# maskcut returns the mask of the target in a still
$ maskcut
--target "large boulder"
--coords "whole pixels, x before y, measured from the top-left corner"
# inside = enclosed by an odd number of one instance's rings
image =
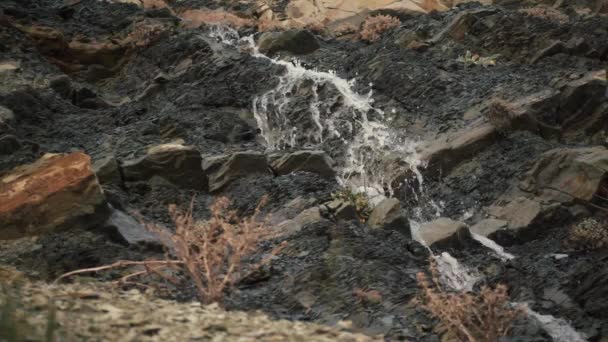
[[[272,55],[278,52],[287,52],[296,55],[301,55],[313,53],[315,51],[320,47],[318,42],[314,35],[309,30],[293,29],[281,32],[267,32],[261,35],[258,42],[258,45],[260,52]]]
[[[269,174],[270,172],[266,156],[264,154],[253,152],[237,152],[228,157],[224,156],[218,157],[212,157],[212,160],[207,160],[204,162],[205,166],[205,171],[209,176],[209,190],[212,192],[217,192],[222,190],[233,181],[240,178],[255,174]]]
[[[324,151],[298,151],[296,152],[284,155],[272,160],[271,166],[276,174],[283,175],[299,171],[304,171],[318,174],[324,177],[334,177],[336,174],[332,167],[333,161]]]
[[[385,229],[397,231],[410,238],[411,234],[409,222],[402,209],[399,200],[392,198],[388,198],[381,201],[373,210],[367,222],[370,227],[374,229]]]
[[[433,221],[427,222],[420,225],[418,234],[420,239],[430,248],[442,250],[456,248],[462,248],[470,244],[473,240],[467,225],[465,223],[442,217]]]
[[[187,146],[176,143],[171,143],[152,147],[148,150],[146,155],[138,159],[124,162],[122,166],[123,176],[126,181],[136,181],[147,180],[155,176],[159,176],[181,187],[199,190],[207,190],[207,178],[202,168],[202,157],[198,150],[192,146]]]
[[[526,175],[524,179],[520,184],[520,189],[532,193],[546,200],[561,202],[569,202],[575,199],[587,201],[592,200],[600,188],[608,166],[608,149],[599,147],[571,148],[560,148],[551,150],[542,154],[536,163]]]
[[[96,177],[91,168],[90,157],[78,152],[65,155],[61,154],[47,154],[35,163],[17,168],[0,178],[0,239],[13,239],[31,235],[35,235],[71,227],[80,227],[84,228],[93,227],[103,223],[108,215],[108,207]]]

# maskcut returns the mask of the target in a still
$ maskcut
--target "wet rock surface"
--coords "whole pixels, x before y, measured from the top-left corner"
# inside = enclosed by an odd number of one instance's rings
[[[0,3],[0,241],[0,259],[34,279],[46,282],[72,270],[127,260],[162,258],[162,246],[145,224],[174,229],[167,205],[191,206],[194,219],[210,218],[209,205],[216,196],[227,196],[238,215],[252,215],[262,195],[269,196],[262,212],[281,235],[261,244],[254,260],[267,256],[280,241],[288,246],[258,273],[227,292],[223,305],[229,310],[261,311],[273,318],[337,325],[344,320],[352,321],[353,330],[370,335],[382,334],[389,340],[437,341],[446,337],[437,322],[412,302],[418,293],[416,273],[428,270],[430,252],[409,233],[419,225],[434,251],[447,251],[481,278],[472,291],[484,284],[506,284],[513,302],[526,302],[535,311],[565,319],[590,341],[601,341],[608,333],[606,314],[606,248],[574,248],[571,243],[574,225],[592,216],[605,227],[608,192],[605,185],[608,100],[605,69],[608,56],[608,21],[605,6],[593,1],[557,1],[552,9],[530,10],[552,1],[495,1],[495,5],[470,2],[433,12],[403,0],[387,13],[398,16],[402,24],[372,43],[320,35],[299,29],[280,40],[280,34],[269,34],[269,56],[299,55],[299,64],[286,57],[273,61],[253,54],[229,36],[262,35],[249,26],[230,32],[206,26],[190,28],[179,22],[179,12],[190,9],[219,8],[222,4],[205,0],[179,1],[171,11],[112,1],[5,0]],[[364,161],[380,166],[387,160],[398,176],[388,173],[373,215],[364,224],[354,202],[335,201],[331,195],[362,174],[373,175],[383,168],[345,168],[348,163]],[[267,120],[290,123],[284,140],[295,144],[284,151],[268,150],[259,113],[264,104],[282,114]],[[516,324],[511,334],[516,341],[551,341],[551,336],[531,319]],[[386,2],[360,1],[325,10],[323,15],[344,18],[351,5],[361,12],[351,22],[360,23],[370,10],[385,9]],[[206,309],[172,301],[197,299],[195,288],[186,286],[160,305],[206,317]],[[310,17],[314,11],[303,1],[276,1],[268,8],[276,15]],[[471,232],[493,239],[515,257],[505,260],[473,238]],[[142,336],[169,336],[161,319],[137,327]],[[335,70],[335,74],[311,73],[282,93],[277,91],[302,70]],[[256,10],[251,4],[228,4],[228,8],[249,19]],[[48,171],[63,158],[74,158],[82,168],[61,167],[56,174]],[[243,335],[243,330],[214,326],[209,336]],[[115,281],[126,274],[113,272],[91,275],[98,281]],[[373,143],[387,141],[384,158],[374,159]],[[333,341],[341,336],[331,328],[318,328]],[[392,141],[383,133],[396,132],[408,139]],[[61,156],[38,162],[46,153],[57,153]],[[375,126],[359,127],[366,120],[387,126]],[[344,96],[344,89],[355,91],[357,96]],[[365,141],[356,140],[359,132],[367,133]],[[324,120],[337,113],[330,127]],[[214,316],[231,314],[210,309]],[[330,77],[340,78],[341,84],[327,81]]]

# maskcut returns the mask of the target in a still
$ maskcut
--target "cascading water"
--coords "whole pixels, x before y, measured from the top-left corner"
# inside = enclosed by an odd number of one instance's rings
[[[392,195],[392,186],[399,177],[408,174],[413,174],[421,186],[422,177],[418,169],[421,163],[416,153],[416,143],[391,129],[384,123],[385,115],[383,111],[373,106],[372,90],[363,95],[354,90],[356,83],[339,77],[332,71],[320,71],[306,68],[297,60],[287,61],[270,58],[258,52],[252,36],[239,39],[237,32],[229,29],[215,29],[211,35],[231,46],[241,45],[255,57],[264,59],[285,70],[278,78],[278,85],[273,89],[255,98],[253,102],[253,112],[267,149],[271,151],[302,148],[306,149],[323,148],[338,162],[339,178],[340,183],[356,192],[365,192],[373,199],[379,200],[386,194]]]
[[[284,61],[270,58],[259,52],[252,36],[241,38],[236,31],[225,27],[215,27],[209,35],[227,46],[241,47],[255,57],[264,59],[275,65],[283,67],[285,71],[279,78],[279,83],[275,88],[255,98],[253,104],[253,113],[269,151],[294,148],[317,148],[331,145],[338,146],[328,153],[340,162],[339,182],[357,192],[364,192],[379,201],[387,193],[392,196],[392,185],[399,177],[409,173],[417,182],[418,193],[414,192],[414,197],[422,194],[423,177],[418,169],[422,164],[416,153],[416,143],[393,131],[384,123],[384,112],[373,106],[372,90],[362,96],[354,90],[355,82],[338,77],[336,73],[307,69],[299,61]],[[458,291],[471,291],[481,277],[468,269],[446,252],[434,256],[442,283]],[[528,316],[535,319],[556,342],[584,342],[585,338],[578,333],[564,320],[534,312],[524,304]],[[418,231],[425,212],[433,212],[439,217],[440,208],[433,202],[429,201],[430,211],[420,206],[417,211],[419,217],[411,222],[412,237],[428,248]],[[472,233],[473,238],[490,249],[504,261],[516,258],[493,241],[483,236]],[[300,107],[295,112],[292,107]]]

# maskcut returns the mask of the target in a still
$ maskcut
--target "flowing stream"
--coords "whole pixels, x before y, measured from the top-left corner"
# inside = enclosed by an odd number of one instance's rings
[[[252,105],[255,118],[268,151],[298,148],[302,149],[321,148],[330,145],[338,147],[326,152],[338,161],[339,183],[357,192],[364,192],[375,202],[392,195],[392,186],[397,178],[409,172],[418,183],[414,196],[423,195],[423,178],[419,170],[423,165],[416,153],[416,142],[407,138],[404,131],[397,133],[384,123],[385,113],[373,106],[372,90],[363,95],[354,90],[355,81],[341,78],[332,71],[321,71],[305,68],[298,60],[288,61],[274,59],[260,53],[252,36],[241,38],[236,31],[225,27],[214,27],[209,36],[224,45],[247,51],[254,57],[263,59],[284,69],[275,88],[255,98]],[[448,253],[432,254],[437,264],[441,282],[457,291],[471,291],[481,276],[473,272]],[[523,304],[528,317],[534,318],[556,342],[583,342],[587,340],[564,320],[548,315],[539,314]],[[431,251],[426,242],[421,239],[419,232],[420,222],[432,218],[422,212],[433,212],[438,216],[440,209],[434,202],[429,201],[430,211],[423,210],[424,203],[419,203],[418,217],[411,221],[412,236]],[[505,252],[503,247],[485,236],[472,233],[473,238],[494,252],[496,256],[505,261],[516,258],[512,254]],[[294,106],[302,109],[293,113]]]

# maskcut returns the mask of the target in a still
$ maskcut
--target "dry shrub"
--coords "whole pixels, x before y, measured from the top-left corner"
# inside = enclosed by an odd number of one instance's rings
[[[588,218],[572,226],[564,243],[567,247],[579,250],[594,250],[606,248],[608,247],[608,227],[600,222],[593,218]]]
[[[486,116],[491,124],[501,133],[505,133],[512,129],[512,126],[515,115],[515,110],[512,104],[504,100],[496,98],[490,101],[487,112]]]
[[[351,23],[342,23],[333,30],[335,35],[339,37],[345,35],[354,34],[358,32],[358,27]]]
[[[499,338],[508,334],[515,320],[523,314],[523,309],[515,308],[510,304],[507,289],[504,285],[497,285],[494,289],[484,286],[478,295],[465,292],[446,292],[440,284],[435,264],[431,262],[432,281],[429,281],[424,273],[420,272],[417,276],[418,283],[422,290],[417,302],[426,311],[439,320],[449,333],[460,341],[479,342],[497,342]]]
[[[181,13],[180,16],[183,20],[187,28],[197,28],[205,24],[219,24],[228,25],[236,28],[245,27],[251,27],[255,26],[254,20],[240,17],[232,13],[221,10],[210,10],[196,9],[194,10],[187,10]]]
[[[533,7],[531,8],[519,9],[520,12],[528,15],[534,17],[554,21],[560,24],[564,24],[569,21],[569,17],[562,12],[554,8],[546,7]]]
[[[380,292],[378,290],[370,289],[354,288],[352,292],[354,297],[361,303],[367,303],[376,304],[381,302],[382,300],[382,296]]]
[[[402,23],[398,18],[386,15],[369,16],[364,23],[360,35],[361,39],[369,42],[373,42],[378,40],[384,32],[392,28],[398,27]]]
[[[73,271],[60,276],[55,282],[74,275],[86,273],[98,272],[111,269],[137,266],[139,270],[122,277],[116,283],[122,285],[126,284],[149,288],[154,287],[158,289],[157,283],[151,286],[131,280],[143,276],[155,276],[175,286],[180,286],[184,279],[176,279],[174,268],[184,269],[196,286],[201,301],[205,303],[218,302],[222,299],[226,290],[252,274],[266,264],[285,247],[285,243],[278,245],[268,255],[257,262],[251,261],[260,241],[274,237],[266,224],[267,220],[259,220],[260,209],[267,201],[263,198],[252,216],[244,218],[238,216],[236,212],[228,209],[230,202],[224,197],[218,199],[210,206],[211,218],[205,221],[195,221],[192,214],[193,201],[187,211],[182,211],[172,204],[169,210],[175,225],[175,232],[171,234],[165,230],[155,226],[147,225],[148,229],[160,235],[165,240],[169,239],[172,243],[174,257],[163,260],[129,261],[119,261],[109,265]]]
[[[242,262],[256,250],[259,242],[269,237],[269,230],[264,221],[258,221],[260,209],[266,202],[266,197],[261,201],[253,215],[247,218],[239,218],[235,210],[229,210],[229,201],[225,198],[220,198],[211,205],[211,218],[206,221],[195,221],[192,216],[192,205],[187,212],[182,212],[174,206],[170,206],[170,213],[177,229],[172,237],[177,258],[183,262],[185,267],[196,285],[201,298],[205,302],[213,302],[221,300],[226,288],[235,284],[241,279],[252,273],[278,253],[281,247],[275,249],[270,256],[256,264]]]
[[[324,23],[317,21],[318,22],[313,22],[308,24],[304,26],[304,29],[306,29],[313,33],[320,35],[324,35],[327,31],[327,27]]]

